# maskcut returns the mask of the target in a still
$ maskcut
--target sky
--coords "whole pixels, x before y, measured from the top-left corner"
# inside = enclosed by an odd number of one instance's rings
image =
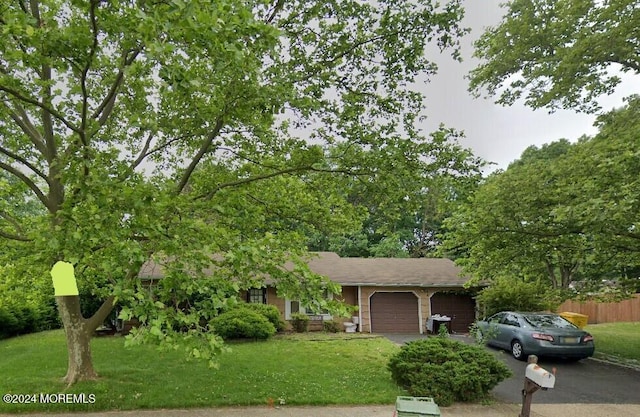
[[[593,126],[596,116],[581,114],[571,110],[563,110],[550,114],[546,109],[532,110],[520,102],[508,108],[494,103],[492,99],[473,98],[467,90],[468,81],[463,78],[479,61],[472,57],[473,49],[472,44],[481,34],[487,26],[495,26],[500,22],[503,11],[499,5],[504,0],[464,0],[466,12],[463,24],[473,30],[462,41],[463,63],[457,63],[446,55],[432,57],[439,66],[439,73],[421,88],[427,95],[427,121],[423,127],[426,132],[434,131],[440,123],[453,128],[464,131],[466,137],[460,141],[461,145],[472,149],[475,155],[496,164],[488,167],[487,172],[497,169],[506,169],[509,163],[519,158],[523,151],[531,145],[539,146],[563,138],[574,141],[584,134],[593,135],[598,131]],[[623,82],[612,96],[604,97],[599,101],[605,111],[623,105],[622,98],[640,90],[640,77],[626,76],[622,75]]]

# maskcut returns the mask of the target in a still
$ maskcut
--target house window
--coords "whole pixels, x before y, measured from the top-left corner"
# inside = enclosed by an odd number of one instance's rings
[[[266,304],[266,292],[265,288],[252,288],[247,291],[247,302],[250,303],[262,304]]]

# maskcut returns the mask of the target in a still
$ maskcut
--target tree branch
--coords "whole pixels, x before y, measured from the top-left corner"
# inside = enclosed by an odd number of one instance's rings
[[[277,0],[277,1],[272,10],[270,15],[267,18],[265,22],[269,24],[273,22],[277,15],[282,9],[284,5],[284,0]]]
[[[0,231],[0,237],[8,239],[13,240],[24,242],[30,242],[34,240],[21,235],[17,235],[5,232],[1,230]]]
[[[142,50],[142,46],[123,53],[122,60],[123,58],[123,64],[119,70],[115,80],[108,93],[95,111],[92,116],[93,119],[98,119],[99,126],[103,126],[105,124],[112,112],[115,104],[115,99],[124,79],[124,69],[132,64]]]
[[[177,188],[177,194],[179,194],[183,191],[187,184],[190,177],[197,166],[206,153],[209,151],[214,139],[218,136],[224,124],[223,122],[224,114],[219,116],[213,129],[207,138],[205,139],[200,148],[186,169]]]
[[[139,155],[136,159],[131,165],[129,170],[133,170],[142,163],[143,160],[148,156],[147,152],[150,146],[150,144],[154,136],[154,132],[149,132],[149,133],[142,150],[140,151]]]
[[[153,154],[166,148],[174,143],[191,136],[192,135],[185,135],[179,136],[169,140],[162,144],[149,151],[148,149],[154,133],[150,132],[146,142],[136,160],[130,167],[130,169],[134,169],[147,157]]]
[[[94,331],[96,329],[101,325],[111,312],[115,305],[115,296],[109,296],[102,304],[98,309],[90,318],[86,319],[85,323],[87,327],[90,331]]]
[[[12,225],[15,230],[18,234],[14,234],[6,232],[0,230],[0,236],[8,239],[27,242],[34,240],[23,235],[24,231],[22,227],[16,219],[4,211],[0,211],[0,217],[4,219]]]
[[[28,115],[22,106],[17,103],[12,103],[15,108],[11,108],[5,101],[5,105],[9,111],[11,117],[21,129],[29,138],[39,152],[46,157],[46,147],[40,134],[31,122]]]
[[[11,223],[16,231],[20,233],[23,233],[23,229],[19,223],[14,217],[3,211],[0,211],[0,217],[4,218],[7,222]]]
[[[67,120],[61,113],[47,106],[47,105],[32,98],[25,96],[18,91],[14,89],[10,88],[5,85],[0,85],[0,91],[3,91],[9,94],[19,100],[33,105],[38,107],[45,112],[50,114],[64,124],[69,129],[76,133],[81,133],[80,129]]]
[[[193,199],[199,199],[203,198],[210,199],[220,190],[226,188],[234,187],[283,175],[299,172],[314,172],[334,174],[356,175],[357,176],[367,174],[339,169],[319,169],[309,165],[305,166],[301,166],[288,168],[275,171],[270,173],[242,179],[221,184],[216,187],[206,194],[201,194]]]
[[[29,162],[25,159],[18,155],[0,146],[0,153],[1,153],[19,162],[23,165],[28,168],[37,175],[46,181],[49,182],[49,181],[46,175],[36,167]]]
[[[87,125],[88,97],[87,88],[86,84],[88,73],[90,69],[98,47],[98,31],[95,10],[99,2],[95,0],[91,0],[89,12],[90,16],[91,28],[93,38],[86,64],[82,70],[80,81],[82,93],[81,127],[80,128],[83,132],[80,136],[84,146],[87,146],[87,139],[85,133]]]
[[[1,161],[0,162],[0,168],[13,175],[19,179],[26,185],[31,189],[36,196],[47,208],[51,210],[49,201],[42,191],[38,187],[32,180],[23,173],[18,170],[12,166]]]

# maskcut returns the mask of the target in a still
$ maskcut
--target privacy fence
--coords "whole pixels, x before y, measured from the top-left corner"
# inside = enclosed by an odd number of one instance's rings
[[[570,312],[582,314],[588,316],[588,323],[591,324],[617,322],[640,322],[640,294],[636,294],[633,298],[614,303],[603,303],[592,301],[584,302],[572,301],[570,300],[565,302],[558,308],[557,312]]]

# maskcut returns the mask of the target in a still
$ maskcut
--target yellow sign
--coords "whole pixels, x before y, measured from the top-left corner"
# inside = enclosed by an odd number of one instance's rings
[[[64,261],[58,261],[51,270],[51,274],[54,286],[55,296],[75,296],[79,295],[76,280],[74,273],[74,268],[72,264]]]

